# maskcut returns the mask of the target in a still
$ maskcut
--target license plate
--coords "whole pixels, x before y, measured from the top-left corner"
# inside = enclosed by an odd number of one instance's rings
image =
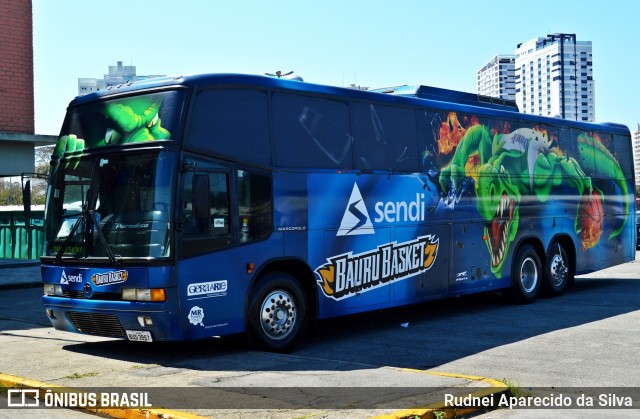
[[[152,337],[150,332],[146,331],[127,330],[126,332],[128,340],[130,341],[147,342],[152,342]]]

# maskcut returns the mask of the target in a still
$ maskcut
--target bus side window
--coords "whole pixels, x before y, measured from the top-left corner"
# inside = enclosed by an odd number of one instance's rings
[[[273,211],[271,177],[243,170],[238,170],[238,181],[239,219],[239,239],[240,243],[244,243],[264,239],[269,236],[273,228]]]
[[[210,200],[211,208],[210,213],[211,217],[211,232],[214,234],[227,234],[230,232],[229,211],[229,205],[228,182],[227,175],[223,173],[209,173],[210,181]]]
[[[407,108],[369,104],[365,104],[356,102],[352,104],[353,120],[354,149],[356,161],[356,168],[365,171],[377,170],[414,173],[420,171],[416,121],[416,112]]]

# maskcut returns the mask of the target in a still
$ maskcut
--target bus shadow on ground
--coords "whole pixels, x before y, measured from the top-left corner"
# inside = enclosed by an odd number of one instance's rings
[[[377,311],[321,321],[290,355],[283,355],[252,351],[240,336],[189,342],[148,344],[123,341],[108,341],[65,345],[64,350],[108,358],[172,368],[187,368],[200,371],[291,371],[320,369],[329,370],[348,370],[387,366],[420,369],[430,369],[477,353],[551,332],[574,327],[635,311],[640,309],[640,280],[612,278],[581,278],[559,298],[540,298],[533,304],[513,305],[498,293],[489,293],[423,303],[405,307]]]

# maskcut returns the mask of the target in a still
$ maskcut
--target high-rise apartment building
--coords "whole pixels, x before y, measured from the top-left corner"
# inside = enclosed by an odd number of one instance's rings
[[[515,100],[515,55],[498,54],[486,63],[477,73],[478,93],[482,95],[500,98],[510,100]]]
[[[162,77],[162,75],[156,75],[138,76],[136,73],[136,66],[125,66],[122,61],[118,61],[116,66],[109,66],[108,74],[105,74],[102,79],[94,78],[78,78],[78,96],[105,89],[112,86],[116,86],[123,83],[149,79],[157,77]]]
[[[521,113],[549,116],[557,116],[565,119],[583,121],[595,121],[595,116],[592,47],[591,41],[577,41],[575,34],[554,34],[536,38],[518,45],[515,51],[515,98]]]

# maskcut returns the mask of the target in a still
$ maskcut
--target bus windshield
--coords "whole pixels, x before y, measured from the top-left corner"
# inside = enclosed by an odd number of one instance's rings
[[[115,262],[118,258],[147,257],[161,258],[171,256],[170,246],[172,187],[172,180],[175,164],[175,154],[165,151],[129,152],[123,153],[112,153],[101,156],[88,156],[61,160],[51,179],[46,225],[45,257],[90,258],[108,258]]]

